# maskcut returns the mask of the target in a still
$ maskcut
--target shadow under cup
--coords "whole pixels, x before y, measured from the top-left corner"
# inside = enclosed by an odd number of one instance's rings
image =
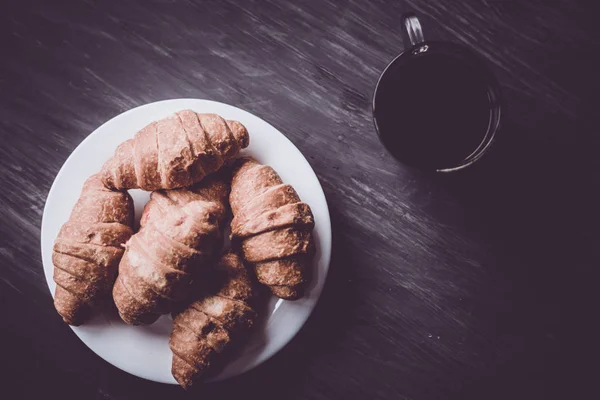
[[[409,31],[410,41],[416,43],[393,60],[385,69],[378,81],[373,100],[373,119],[380,139],[386,148],[396,159],[410,166],[425,170],[447,172],[462,169],[474,163],[488,150],[499,127],[501,111],[499,86],[495,78],[476,53],[463,46],[447,42],[423,41],[419,25],[416,39]],[[411,26],[405,24],[407,30]]]

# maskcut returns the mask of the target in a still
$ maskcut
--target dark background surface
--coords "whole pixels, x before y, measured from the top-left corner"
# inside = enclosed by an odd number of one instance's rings
[[[323,185],[330,207],[334,234],[333,261],[322,299],[303,330],[284,350],[256,370],[225,382],[209,385],[190,398],[332,399],[494,399],[597,398],[598,287],[598,149],[598,32],[593,12],[580,1],[305,1],[137,1],[38,2],[3,0],[0,15],[0,231],[0,312],[0,398],[150,399],[187,397],[179,387],[153,383],[128,375],[95,356],[56,315],[43,275],[40,252],[40,226],[45,199],[56,173],[73,149],[97,126],[127,109],[156,100],[186,97],[213,99],[241,107],[263,118],[285,133],[310,161]],[[476,167],[454,175],[432,175],[413,171],[393,161],[377,140],[371,118],[370,98],[380,72],[401,49],[400,15],[411,9],[420,15],[427,37],[469,44],[486,58],[502,85],[505,103],[504,128],[493,150]]]

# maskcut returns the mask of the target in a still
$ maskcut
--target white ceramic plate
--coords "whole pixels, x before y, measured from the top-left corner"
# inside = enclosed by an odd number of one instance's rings
[[[102,165],[113,153],[118,144],[131,137],[140,129],[149,123],[184,109],[207,113],[216,113],[227,119],[238,120],[246,126],[250,134],[250,146],[242,152],[254,157],[261,163],[271,165],[280,175],[285,182],[293,185],[303,200],[311,206],[315,219],[314,235],[317,247],[313,268],[313,277],[304,298],[294,302],[280,300],[274,297],[270,299],[264,321],[256,327],[251,338],[240,354],[225,367],[215,380],[225,379],[245,372],[265,361],[287,344],[300,329],[314,308],[323,288],[329,265],[331,252],[331,231],[330,218],[324,194],[314,171],[299,150],[280,132],[262,119],[235,107],[214,101],[191,99],[177,99],[151,103],[128,111],[108,121],[93,132],[74,150],[59,172],[48,195],[43,215],[41,231],[41,247],[44,270],[50,291],[54,296],[55,284],[53,280],[52,247],[61,225],[67,221],[85,180],[100,169]],[[128,326],[115,315],[98,315],[86,325],[72,328],[79,338],[100,357],[117,367],[136,376],[158,382],[172,384],[176,383],[170,372],[172,355],[168,345],[168,339],[172,325],[172,319],[166,314],[152,325],[145,327]],[[138,219],[150,194],[138,190],[131,190]]]

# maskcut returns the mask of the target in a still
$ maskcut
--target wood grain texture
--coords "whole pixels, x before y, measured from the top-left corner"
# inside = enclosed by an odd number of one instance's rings
[[[105,363],[84,346],[56,314],[43,276],[39,248],[41,215],[52,180],[72,150],[95,128],[113,116],[138,105],[162,99],[187,97],[213,99],[241,107],[263,118],[285,133],[308,158],[326,190],[334,228],[334,250],[330,277],[316,311],[294,341],[266,364],[238,378],[205,387],[200,395],[209,398],[241,398],[249,393],[264,399],[500,399],[595,398],[597,290],[599,203],[597,106],[599,55],[597,22],[583,1],[453,1],[449,0],[367,1],[109,1],[54,2],[9,0],[0,14],[0,204],[0,308],[2,315],[0,371],[1,391],[14,393],[10,398],[52,398],[150,399],[187,397],[180,389],[135,378]],[[402,48],[399,17],[411,9],[422,17],[426,37],[469,44],[486,58],[502,84],[505,106],[502,133],[492,151],[476,167],[454,175],[429,175],[410,170],[394,161],[378,142],[371,119],[371,98],[379,73]]]

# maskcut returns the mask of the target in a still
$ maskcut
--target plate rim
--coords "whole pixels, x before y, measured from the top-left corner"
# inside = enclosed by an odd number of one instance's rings
[[[84,138],[69,154],[61,166],[52,183],[45,200],[40,229],[40,244],[42,268],[48,289],[54,300],[54,294],[50,288],[49,278],[45,272],[44,251],[44,245],[46,236],[44,227],[47,223],[48,201],[57,189],[57,181],[65,173],[67,164],[70,158],[83,147],[86,142],[96,135],[99,130],[115,119],[153,105],[190,101],[216,104],[223,106],[230,107],[256,118],[274,130],[300,154],[306,163],[319,189],[318,195],[323,198],[324,216],[319,222],[324,234],[322,241],[325,245],[321,247],[322,280],[314,297],[314,301],[308,306],[308,312],[303,313],[298,320],[296,326],[284,333],[285,338],[278,343],[266,356],[243,371],[235,373],[230,373],[209,382],[228,379],[245,373],[257,367],[268,360],[283,349],[298,333],[302,329],[319,302],[326,281],[330,266],[332,250],[332,232],[331,217],[325,193],[318,177],[309,161],[294,143],[278,129],[267,121],[251,112],[236,106],[214,100],[194,98],[175,98],[173,99],[165,99],[139,105],[113,116],[97,127]],[[100,354],[83,339],[77,331],[78,327],[68,325],[79,340],[90,350],[99,357],[114,367],[133,376],[159,383],[177,385],[176,381],[160,381],[139,375],[133,372],[126,370],[115,364]],[[54,269],[53,264],[49,268]]]

